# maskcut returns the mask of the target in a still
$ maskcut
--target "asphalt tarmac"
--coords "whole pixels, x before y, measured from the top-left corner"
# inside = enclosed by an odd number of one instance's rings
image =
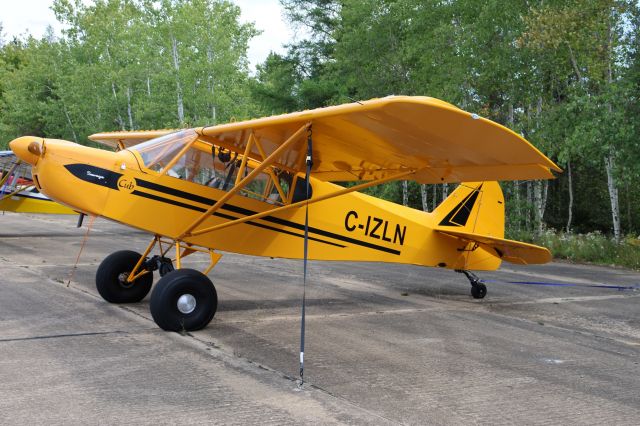
[[[485,300],[471,299],[467,278],[451,271],[399,265],[365,263],[311,262],[307,287],[306,382],[301,390],[297,385],[303,262],[226,254],[210,275],[220,298],[218,312],[208,328],[185,335],[158,330],[149,313],[148,297],[137,305],[111,305],[99,298],[93,281],[98,264],[111,252],[123,249],[143,250],[150,238],[145,234],[101,219],[96,220],[74,269],[87,227],[75,228],[76,217],[3,214],[0,235],[0,424],[534,424],[640,424],[640,290],[582,287],[597,283],[632,287],[640,285],[640,274],[629,270],[561,263],[524,267],[507,264],[499,271],[478,274],[489,282]],[[510,284],[504,281],[545,281],[579,286],[549,286]],[[185,265],[202,269],[207,259],[196,256]]]

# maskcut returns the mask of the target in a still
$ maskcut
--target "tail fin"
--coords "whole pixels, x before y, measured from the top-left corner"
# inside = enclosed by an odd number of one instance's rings
[[[497,182],[471,182],[461,184],[434,212],[436,218],[434,231],[459,240],[465,244],[461,250],[467,253],[464,264],[460,269],[465,269],[470,265],[483,263],[483,257],[488,253],[500,259],[519,264],[532,264],[545,263],[551,260],[551,253],[545,248],[520,242],[504,239],[504,199],[502,191]],[[484,250],[476,252],[479,247]],[[471,248],[465,247],[471,243]]]
[[[504,199],[502,191],[498,183],[489,181],[487,182],[465,182],[460,184],[435,210],[437,229],[483,234],[499,238],[504,238]]]

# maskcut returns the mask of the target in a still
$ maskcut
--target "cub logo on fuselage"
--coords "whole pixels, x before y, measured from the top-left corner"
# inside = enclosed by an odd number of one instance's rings
[[[359,216],[357,212],[352,210],[347,213],[345,217],[345,229],[350,232],[362,232],[366,236],[375,239],[391,242],[395,244],[403,245],[405,239],[407,226],[397,224],[392,224],[387,220],[369,215],[359,220]]]
[[[134,191],[136,184],[135,178],[132,177],[122,176],[118,179],[117,185],[119,190],[122,191],[130,193]]]

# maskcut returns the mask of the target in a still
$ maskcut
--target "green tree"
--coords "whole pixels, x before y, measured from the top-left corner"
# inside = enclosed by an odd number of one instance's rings
[[[249,40],[258,33],[252,24],[240,24],[240,8],[227,0],[97,0],[90,4],[77,0],[54,0],[53,7],[57,19],[66,26],[59,40],[51,32],[43,39],[17,40],[1,47],[1,71],[2,75],[0,106],[3,144],[22,133],[84,141],[87,135],[96,131],[146,129],[217,123],[252,116],[258,109],[251,100],[246,53]]]
[[[603,164],[606,174],[606,184],[608,189],[614,238],[619,242],[622,234],[619,202],[620,168],[628,157],[621,156],[629,142],[631,133],[627,120],[625,94],[627,86],[624,77],[627,61],[625,47],[628,43],[626,32],[633,10],[638,6],[632,1],[598,0],[586,4],[578,1],[553,2],[532,10],[527,20],[529,44],[540,51],[552,50],[556,55],[555,62],[563,73],[557,78],[569,82],[564,101],[565,109],[575,117],[568,139],[570,145],[565,154],[578,151],[585,154],[584,159],[594,164]],[[572,75],[567,75],[567,68],[570,64]]]

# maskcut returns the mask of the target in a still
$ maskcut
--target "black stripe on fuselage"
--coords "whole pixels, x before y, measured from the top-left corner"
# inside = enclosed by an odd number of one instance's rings
[[[131,194],[138,196],[173,205],[204,213],[206,209],[195,206],[144,192],[134,190]],[[251,221],[247,221],[246,224],[265,229],[303,238],[304,235],[258,223]],[[346,246],[313,237],[309,237],[310,240],[342,248],[345,248]],[[217,212],[214,212],[213,215],[219,217],[229,220],[237,220],[237,217],[232,216]]]
[[[216,200],[211,199],[187,192],[168,187],[147,181],[141,180],[136,180],[137,184],[148,189],[186,199],[203,204],[210,205],[215,204]],[[375,244],[359,240],[310,226],[309,232],[346,242],[381,251],[387,252],[396,255],[400,255],[400,251]],[[260,219],[279,225],[291,227],[300,230],[304,230],[304,225],[284,219],[272,216],[266,216]],[[246,216],[250,216],[258,213],[258,212],[226,203],[220,208],[228,211]]]
[[[117,181],[122,174],[93,166],[82,164],[72,164],[65,166],[72,174],[82,180],[111,188],[117,190]],[[210,206],[216,203],[216,200],[173,188],[136,178],[137,186]],[[309,232],[353,244],[396,255],[402,254],[399,250],[385,247],[313,227],[308,227]],[[160,197],[142,191],[133,191],[137,195],[163,202],[169,202],[174,205],[202,212],[207,210],[196,206]],[[291,227],[303,231],[305,225],[272,216],[264,216],[262,220],[278,225]],[[226,203],[221,206],[221,209],[246,216],[250,216],[259,213],[254,211]],[[251,225],[297,236],[304,237],[302,235],[251,221],[247,221]],[[344,248],[346,246],[311,237],[312,240]],[[238,219],[215,212],[216,216],[229,218],[233,220]],[[106,177],[104,181],[94,176]]]
[[[84,181],[112,189],[118,190],[117,183],[122,174],[105,169],[88,165],[75,163],[77,164],[69,164],[64,166],[71,174]]]

